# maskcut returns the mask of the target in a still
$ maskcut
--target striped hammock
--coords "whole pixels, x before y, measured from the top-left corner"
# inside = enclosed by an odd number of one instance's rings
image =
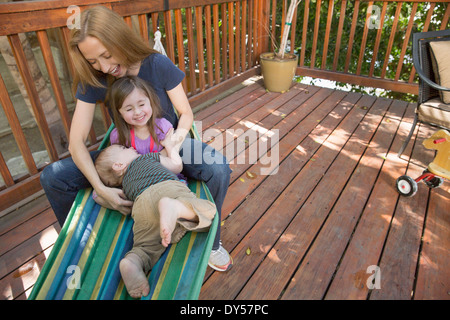
[[[72,299],[116,300],[132,299],[128,294],[120,275],[119,262],[132,247],[133,239],[132,227],[134,222],[129,215],[125,216],[118,212],[100,206],[92,198],[92,187],[84,190],[79,191],[67,219],[41,272],[34,286],[29,299],[44,299],[49,300]],[[216,232],[218,220],[218,215],[216,215],[208,233],[188,232],[179,243],[170,245],[149,274],[150,293],[143,300],[197,299],[199,295]],[[188,185],[191,191],[201,198],[213,201],[210,193],[204,182],[196,181],[189,181]],[[100,146],[100,150],[108,145],[112,125]],[[191,134],[198,139],[198,133],[194,125]]]

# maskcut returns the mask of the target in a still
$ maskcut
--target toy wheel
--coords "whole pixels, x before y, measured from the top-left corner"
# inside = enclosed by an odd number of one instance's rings
[[[402,176],[398,178],[396,182],[396,186],[397,190],[401,195],[409,197],[413,196],[417,191],[418,189],[417,184],[415,180],[408,176]]]
[[[436,188],[442,185],[444,181],[443,178],[436,176],[435,177],[428,181],[425,181],[426,185],[430,188]]]

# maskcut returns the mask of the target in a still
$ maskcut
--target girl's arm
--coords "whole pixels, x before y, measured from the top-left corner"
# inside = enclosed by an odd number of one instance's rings
[[[96,202],[111,209],[114,209],[124,214],[129,214],[131,211],[132,201],[126,200],[126,196],[121,189],[106,187],[101,181],[96,170],[85,143],[88,137],[93,121],[95,108],[95,104],[88,103],[78,100],[76,106],[71,125],[70,136],[69,150],[75,163],[80,170],[89,181],[96,192],[98,196]]]
[[[178,151],[192,126],[194,117],[190,104],[181,83],[171,90],[167,91],[167,93],[173,105],[177,111],[179,116],[179,120],[177,129],[174,133],[173,138],[177,143],[176,147]]]

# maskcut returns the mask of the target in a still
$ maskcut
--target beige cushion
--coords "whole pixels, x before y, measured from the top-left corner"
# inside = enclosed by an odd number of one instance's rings
[[[435,98],[424,103],[420,105],[417,111],[418,113],[418,119],[424,122],[431,123],[445,128],[450,129],[450,105],[442,103],[442,102],[439,98]]]
[[[432,41],[430,43],[432,54],[432,61],[434,73],[436,78],[436,82],[442,86],[450,88],[450,41]],[[440,91],[441,100],[450,105],[450,91]]]

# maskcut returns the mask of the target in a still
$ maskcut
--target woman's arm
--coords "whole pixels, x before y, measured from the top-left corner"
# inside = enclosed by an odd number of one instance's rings
[[[179,150],[183,142],[192,126],[194,117],[190,104],[181,83],[171,90],[167,91],[167,93],[174,107],[177,111],[179,116],[179,120],[177,129],[174,133],[173,137],[177,143],[177,150]]]
[[[78,100],[76,106],[71,125],[70,134],[69,152],[70,152],[75,163],[80,170],[89,181],[96,192],[98,196],[96,202],[109,208],[117,210],[124,214],[129,214],[131,211],[132,201],[126,200],[126,197],[121,189],[106,187],[101,181],[96,170],[85,143],[88,137],[93,121],[95,109],[95,104],[88,103]]]

